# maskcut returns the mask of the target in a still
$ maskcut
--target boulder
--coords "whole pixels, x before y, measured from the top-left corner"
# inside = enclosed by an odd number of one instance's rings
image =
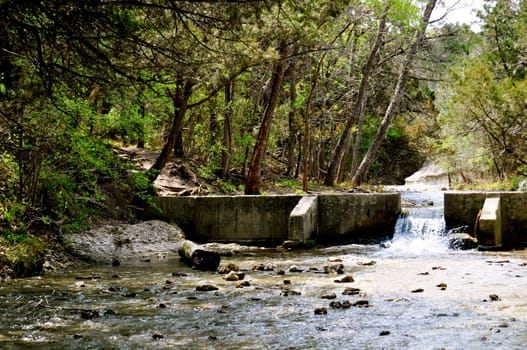
[[[478,242],[476,238],[466,233],[452,233],[448,235],[448,241],[450,249],[456,249],[463,250],[474,249],[478,247]]]

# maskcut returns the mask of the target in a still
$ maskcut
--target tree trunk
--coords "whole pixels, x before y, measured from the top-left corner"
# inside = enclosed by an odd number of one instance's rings
[[[389,127],[399,107],[411,67],[415,58],[419,46],[424,38],[431,14],[436,4],[437,0],[428,0],[422,19],[420,27],[416,31],[414,38],[402,63],[401,71],[400,71],[394,93],[384,115],[383,119],[375,136],[374,140],[352,178],[351,183],[354,185],[360,185],[365,175],[369,169],[381,144],[385,137]]]
[[[193,268],[200,270],[207,271],[214,271],[218,268],[221,259],[219,253],[207,250],[193,242],[188,240],[183,240],[179,247],[178,252],[183,261],[184,261]]]
[[[295,120],[296,112],[295,103],[297,96],[296,88],[294,80],[292,81],[290,87],[290,109],[288,117],[289,134],[287,146],[287,165],[286,176],[289,177],[293,174],[293,170],[295,167],[295,157],[294,152],[296,140],[296,133]]]
[[[141,119],[138,126],[138,134],[137,147],[143,149],[141,148],[145,148],[145,142],[146,144],[145,135],[145,120],[147,112],[147,105],[144,97],[141,97],[140,109]]]
[[[232,115],[232,104],[234,92],[234,80],[231,80],[226,84],[225,89],[225,110],[224,114],[223,135],[222,163],[222,178],[225,179],[229,178],[229,173],[231,161],[232,153],[232,127],[231,123]]]
[[[363,109],[367,96],[366,92],[373,69],[377,60],[378,52],[382,43],[386,28],[387,16],[390,4],[388,3],[387,7],[383,13],[380,21],[378,30],[371,50],[367,61],[362,70],[362,77],[356,99],[352,109],[350,117],[347,120],[343,133],[333,154],[331,162],[328,168],[324,183],[326,185],[333,186],[338,174],[339,167],[343,162],[344,155],[346,154],[349,149],[351,141],[353,125],[360,119],[360,115],[364,113]]]
[[[181,81],[180,83],[174,92],[169,92],[173,102],[174,112],[171,128],[161,152],[153,166],[148,171],[150,180],[154,181],[159,173],[170,159],[171,152],[175,147],[178,141],[182,139],[182,129],[184,117],[188,108],[188,101],[191,95],[193,83],[189,81]]]
[[[260,176],[261,168],[261,164],[266,151],[267,142],[275,109],[279,98],[286,66],[285,58],[287,53],[287,48],[283,42],[279,48],[280,54],[280,60],[275,64],[271,85],[272,83],[269,99],[264,114],[263,118],[256,141],[251,159],[247,178],[245,186],[245,194],[260,194],[260,189],[261,181]]]

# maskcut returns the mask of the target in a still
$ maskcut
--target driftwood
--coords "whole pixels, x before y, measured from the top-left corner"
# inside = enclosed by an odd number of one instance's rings
[[[191,241],[187,240],[183,240],[178,250],[178,252],[183,261],[184,261],[188,264],[193,268],[200,270],[209,271],[215,271],[218,267],[220,263],[220,255],[219,253],[204,249],[203,247]]]

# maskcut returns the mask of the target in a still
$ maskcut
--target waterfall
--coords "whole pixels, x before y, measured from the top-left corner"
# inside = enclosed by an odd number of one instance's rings
[[[396,224],[394,235],[391,241],[387,243],[388,251],[398,254],[403,254],[418,255],[434,253],[442,253],[448,251],[448,244],[445,235],[445,225],[443,211],[443,196],[442,192],[403,192],[401,195],[403,202],[403,208],[404,212],[399,218]]]

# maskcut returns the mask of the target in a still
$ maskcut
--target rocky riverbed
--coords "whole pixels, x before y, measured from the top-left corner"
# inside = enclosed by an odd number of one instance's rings
[[[0,284],[0,347],[8,349],[98,349],[102,348],[137,349],[209,349],[214,348],[237,349],[331,349],[352,348],[375,349],[522,349],[527,341],[527,255],[525,251],[488,252],[444,250],[439,253],[422,251],[418,253],[377,246],[349,245],[299,251],[251,248],[235,246],[224,247],[219,271],[197,271],[181,262],[167,244],[155,251],[156,235],[150,235],[147,241],[134,237],[134,230],[121,229],[117,237],[131,240],[124,245],[116,244],[106,254],[105,263],[50,273],[41,277],[6,281]],[[178,237],[176,230],[166,236]],[[111,264],[117,257],[121,264]]]

